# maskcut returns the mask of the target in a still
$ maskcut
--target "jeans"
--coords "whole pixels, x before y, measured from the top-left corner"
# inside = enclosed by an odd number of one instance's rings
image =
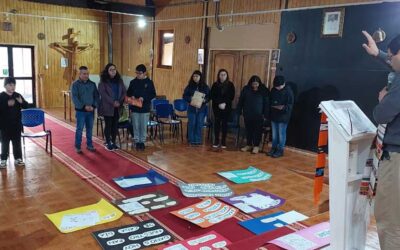
[[[246,136],[247,146],[250,146],[259,147],[261,141],[262,133],[263,122],[263,118],[261,116],[259,117],[244,117],[245,126],[246,132]]]
[[[286,131],[288,124],[289,123],[285,123],[271,122],[272,130],[272,148],[277,148],[275,149],[283,150],[285,146],[286,140]]]
[[[94,112],[90,112],[76,111],[76,123],[75,144],[75,148],[81,148],[82,139],[82,135],[84,127],[86,127],[86,139],[87,147],[93,147],[92,139],[92,135],[94,119]]]
[[[150,113],[139,113],[133,112],[131,118],[131,122],[133,126],[133,130],[134,138],[135,143],[144,143],[146,142],[147,134],[147,126],[149,119]]]
[[[118,132],[118,125],[119,115],[118,108],[115,108],[114,111],[114,116],[104,116],[105,126],[104,130],[105,138],[107,143],[111,143],[111,141],[114,145],[116,141],[116,136]]]
[[[21,138],[21,130],[17,129],[16,131],[13,131],[9,129],[1,131],[2,135],[1,144],[1,160],[7,160],[9,155],[9,146],[11,140],[13,148],[14,159],[22,159]]]
[[[205,113],[206,112],[188,112],[188,137],[189,143],[201,144],[202,142],[202,129],[204,125]]]

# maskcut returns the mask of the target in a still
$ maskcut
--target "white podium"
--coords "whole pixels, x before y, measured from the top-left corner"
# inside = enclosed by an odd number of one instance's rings
[[[338,250],[363,250],[365,247],[367,226],[365,222],[360,220],[360,216],[357,217],[353,216],[353,211],[358,194],[365,164],[369,154],[371,144],[376,132],[376,127],[353,101],[328,101],[320,103],[320,107],[328,118],[328,148],[329,170],[329,195],[330,217],[331,243],[329,249]]]

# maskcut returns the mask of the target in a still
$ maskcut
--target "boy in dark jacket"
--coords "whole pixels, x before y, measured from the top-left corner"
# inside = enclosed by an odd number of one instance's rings
[[[266,155],[276,158],[283,156],[286,139],[286,131],[290,118],[293,107],[294,99],[292,90],[287,86],[285,84],[285,80],[283,76],[278,75],[274,79],[273,83],[274,87],[271,91],[270,99],[271,103],[271,114],[272,136],[272,148]]]
[[[76,113],[76,122],[75,145],[75,149],[78,154],[82,153],[81,147],[82,137],[83,128],[86,127],[86,137],[87,149],[92,152],[96,151],[92,142],[92,133],[94,121],[94,110],[97,106],[99,95],[96,84],[89,79],[89,72],[87,66],[81,66],[79,69],[79,79],[74,82],[71,87],[72,100],[74,104]]]
[[[259,151],[259,145],[261,141],[262,133],[262,129],[264,122],[264,120],[269,118],[269,91],[261,81],[259,77],[254,75],[250,79],[248,83],[242,90],[237,107],[238,112],[243,114],[245,124],[247,145],[240,150],[246,152],[251,150],[253,154],[257,154]]]
[[[145,65],[141,64],[136,67],[136,78],[131,81],[129,87],[127,91],[127,96],[132,98],[139,99],[142,103],[142,107],[134,106],[130,105],[130,110],[132,111],[131,122],[133,126],[134,141],[136,145],[136,150],[144,150],[147,136],[147,125],[149,120],[151,104],[151,100],[156,97],[156,92],[153,81],[146,77],[146,69]]]
[[[8,156],[9,156],[9,145],[10,141],[12,141],[14,157],[15,161],[15,165],[19,166],[23,166],[25,165],[22,159],[21,138],[22,127],[21,118],[21,109],[28,107],[28,104],[20,93],[15,92],[16,82],[15,78],[11,77],[7,77],[4,81],[4,86],[6,90],[0,94],[0,111],[1,149],[1,159],[0,168],[6,168]]]

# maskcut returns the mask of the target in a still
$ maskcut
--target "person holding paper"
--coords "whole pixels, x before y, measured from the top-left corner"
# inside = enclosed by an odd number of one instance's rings
[[[79,69],[79,79],[74,82],[71,86],[71,90],[72,100],[74,104],[76,113],[76,121],[75,144],[75,149],[78,154],[82,153],[81,145],[82,139],[83,128],[86,127],[86,138],[87,150],[94,152],[96,151],[93,145],[92,138],[92,134],[94,122],[94,111],[97,106],[99,98],[99,95],[96,84],[89,79],[89,69],[85,66],[81,66]]]
[[[189,104],[187,113],[188,115],[188,139],[189,145],[198,146],[202,144],[202,130],[204,123],[206,113],[208,108],[206,104],[209,100],[209,94],[210,90],[208,86],[203,79],[202,73],[197,70],[192,73],[191,79],[190,77],[188,84],[184,90],[183,97]]]
[[[213,147],[217,149],[220,145],[224,150],[226,147],[227,124],[232,108],[232,102],[235,96],[235,88],[233,83],[229,80],[229,76],[227,70],[221,68],[217,75],[217,80],[212,86],[210,93],[210,98],[212,102],[212,106],[214,115],[214,140]],[[222,137],[220,142],[220,132],[222,129]]]
[[[271,150],[266,154],[274,158],[282,157],[284,153],[284,149],[286,141],[286,130],[290,119],[294,101],[293,93],[291,89],[287,86],[286,86],[284,77],[277,75],[274,79],[273,83],[274,87],[271,91],[271,114],[272,136],[272,146]]]
[[[375,200],[375,213],[380,245],[382,250],[389,250],[400,249],[400,35],[398,35],[389,42],[388,47],[388,53],[379,50],[371,35],[364,31],[362,32],[367,39],[368,43],[362,45],[367,53],[387,63],[393,71],[389,74],[388,83],[379,93],[378,97],[379,103],[373,110],[373,117],[378,124],[377,147],[379,150],[381,144],[382,151],[377,150],[377,156],[379,160],[378,171],[378,182]]]
[[[156,92],[153,81],[149,79],[146,75],[146,69],[145,65],[141,64],[136,67],[136,78],[131,81],[127,92],[127,96],[139,101],[133,102],[130,106],[130,110],[132,111],[131,122],[133,126],[134,141],[136,145],[136,150],[141,150],[142,152],[145,148],[145,144],[147,137],[147,125],[149,120],[150,114],[151,100],[156,97]]]
[[[246,137],[247,145],[240,150],[244,152],[251,151],[253,154],[257,154],[259,151],[259,145],[261,141],[262,133],[262,128],[265,120],[269,120],[269,91],[267,87],[262,83],[260,77],[253,75],[249,80],[248,84],[242,89],[236,111],[243,114],[246,132]]]

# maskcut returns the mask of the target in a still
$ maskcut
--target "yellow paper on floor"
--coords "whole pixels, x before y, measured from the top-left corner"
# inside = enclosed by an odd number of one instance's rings
[[[120,210],[115,207],[105,200],[101,199],[98,203],[72,209],[51,214],[46,214],[50,221],[63,233],[68,233],[76,231],[96,225],[114,221],[120,218],[123,214]]]

